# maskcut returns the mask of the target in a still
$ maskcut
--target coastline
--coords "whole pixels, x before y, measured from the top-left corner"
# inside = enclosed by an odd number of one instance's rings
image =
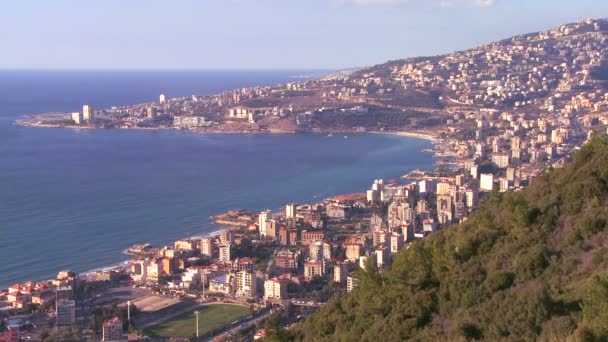
[[[435,145],[439,139],[435,133],[436,132],[422,131],[360,131],[344,129],[330,130],[332,129],[326,129],[322,131],[289,131],[273,130],[259,131],[209,130],[193,129],[170,127],[102,127],[80,126],[72,125],[33,123],[24,119],[16,120],[13,124],[26,127],[51,128],[88,129],[86,130],[106,129],[129,130],[163,130],[186,131],[191,133],[206,134],[204,133],[215,134],[302,134],[325,134],[329,133],[344,134],[371,134],[392,135],[422,139],[433,142]]]

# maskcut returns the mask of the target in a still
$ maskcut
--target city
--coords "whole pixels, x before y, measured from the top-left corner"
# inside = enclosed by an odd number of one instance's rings
[[[184,237],[167,246],[151,246],[144,241],[128,250],[131,258],[126,265],[87,274],[63,271],[50,281],[28,281],[0,291],[0,308],[10,329],[0,335],[0,341],[15,341],[24,336],[36,340],[53,333],[76,334],[84,340],[120,341],[164,336],[159,324],[215,306],[238,307],[228,320],[195,335],[207,340],[258,339],[266,334],[263,323],[278,312],[287,313],[286,326],[296,326],[337,293],[349,293],[359,286],[358,272],[389,269],[395,256],[419,240],[463,222],[492,194],[521,191],[549,169],[560,169],[572,160],[572,155],[596,133],[608,133],[608,98],[605,63],[608,50],[608,19],[587,19],[545,32],[529,34],[443,56],[395,61],[372,67],[274,86],[236,89],[216,95],[169,98],[163,93],[156,102],[105,109],[84,105],[82,112],[42,114],[18,121],[20,125],[81,128],[152,129],[183,129],[204,133],[313,133],[348,138],[348,134],[365,133],[412,135],[433,141],[436,170],[414,170],[397,179],[374,179],[365,193],[342,194],[313,203],[285,203],[280,212],[237,209],[213,217],[223,230],[214,236]]]

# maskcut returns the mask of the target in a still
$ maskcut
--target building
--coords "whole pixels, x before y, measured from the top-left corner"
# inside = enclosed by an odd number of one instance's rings
[[[234,242],[234,234],[232,231],[228,230],[225,230],[221,232],[220,237],[220,243],[225,245],[228,244],[233,244]]]
[[[411,223],[407,224],[401,225],[401,229],[404,243],[408,242],[412,242],[415,238],[415,232],[414,225]]]
[[[214,278],[209,281],[209,292],[214,293],[221,293],[227,295],[232,294],[236,289],[236,281],[234,273],[228,273]]]
[[[275,258],[275,266],[280,273],[289,272],[297,270],[298,264],[299,254],[290,250],[286,248],[282,248],[277,254]]]
[[[373,239],[373,246],[384,245],[388,245],[390,242],[390,236],[391,234],[386,230],[377,230],[373,232],[372,241]]]
[[[359,279],[357,278],[353,275],[348,275],[347,278],[347,292],[349,292],[349,293],[353,291],[353,289],[359,286]]]
[[[202,238],[200,242],[200,250],[201,254],[206,256],[209,257],[213,257],[213,247],[212,238],[208,237],[204,238]]]
[[[82,116],[83,120],[87,122],[91,122],[94,121],[94,112],[93,108],[89,105],[84,105],[83,108],[82,112]]]
[[[164,257],[166,258],[162,258],[162,268],[163,274],[171,275],[177,271],[176,259],[172,258]]]
[[[163,275],[162,261],[161,261],[154,260],[149,262],[147,266],[147,272],[146,270],[147,275],[146,280],[151,281],[155,281],[157,282]]]
[[[478,201],[478,193],[476,190],[472,189],[468,189],[466,192],[466,204],[467,208],[471,209],[475,209],[477,207]]]
[[[219,260],[220,262],[229,263],[231,260],[231,245],[227,244],[228,245],[220,245],[219,250]]]
[[[293,204],[287,204],[285,208],[285,217],[288,219],[292,219],[296,218],[297,212],[297,205],[292,203]]]
[[[348,263],[344,262],[338,262],[334,265],[333,274],[333,281],[340,284],[344,284],[347,280],[348,267]]]
[[[390,254],[388,248],[387,248],[383,246],[377,248],[375,252],[376,254],[376,264],[378,268],[382,268],[388,264],[390,258]]]
[[[309,244],[319,240],[324,240],[325,236],[324,232],[322,231],[312,231],[302,230],[301,233],[301,244],[305,245],[309,245]]]
[[[361,255],[362,255],[363,249],[361,245],[361,244],[356,243],[346,244],[346,259],[353,261],[358,260]]]
[[[181,287],[189,288],[193,284],[203,284],[203,287],[207,285],[210,277],[213,277],[215,272],[211,268],[211,266],[194,266],[188,268],[183,274],[181,278]]]
[[[166,103],[166,95],[164,94],[160,94],[159,99],[159,103],[162,104]]]
[[[56,323],[57,327],[71,326],[72,324],[76,323],[76,305],[74,300],[66,300],[62,299],[56,301]]]
[[[258,217],[258,226],[261,238],[262,237],[266,237],[267,233],[266,228],[268,223],[272,217],[272,212],[271,210],[267,210],[261,212]]]
[[[323,261],[307,261],[304,265],[304,276],[305,280],[309,281],[311,280],[316,276],[323,277],[325,269],[325,262]]]
[[[285,299],[287,296],[287,280],[285,279],[272,278],[265,281],[264,286],[264,299]]]
[[[509,157],[510,157],[508,153],[496,153],[492,155],[492,163],[496,165],[499,168],[504,168],[508,167],[509,163]]]
[[[174,245],[176,250],[182,250],[191,251],[196,249],[196,242],[192,240],[188,239],[185,239],[181,240],[177,240]]]
[[[117,317],[114,318],[103,323],[102,328],[102,342],[112,342],[127,341],[123,337],[122,330],[123,332],[123,324],[121,320]]]
[[[72,120],[76,123],[75,124],[79,125],[84,121],[83,118],[83,114],[79,112],[73,112],[71,118],[72,116]]]
[[[254,263],[253,259],[246,257],[242,258],[237,258],[233,263],[233,269],[237,271],[243,271],[243,270],[252,272],[254,269]]]
[[[257,297],[257,280],[256,276],[254,272],[248,271],[242,270],[244,271],[239,271],[236,275],[236,292],[237,296],[241,296],[249,298]]]
[[[493,174],[481,174],[480,183],[480,189],[483,191],[491,191],[493,190],[494,182],[494,178]]]
[[[331,246],[329,243],[321,241],[317,241],[309,244],[309,251],[310,259],[315,261],[330,260],[331,258]]]
[[[395,233],[394,232],[391,236],[390,241],[390,252],[393,253],[398,253],[403,247],[404,242],[403,237],[403,235]]]
[[[148,106],[146,113],[147,111],[147,118],[151,119],[155,119],[157,116],[157,111],[156,107],[151,107],[153,106],[149,107]]]
[[[131,265],[131,276],[134,281],[138,282],[147,280],[147,273],[149,261],[148,259],[144,259],[140,260],[130,261]]]
[[[365,255],[359,257],[359,267],[364,270],[366,270],[367,265],[370,261],[373,265],[376,260],[373,256],[369,256]]]

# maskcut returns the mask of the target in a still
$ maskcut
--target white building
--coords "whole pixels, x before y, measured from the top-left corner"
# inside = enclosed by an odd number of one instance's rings
[[[480,181],[480,189],[483,191],[491,191],[493,190],[494,182],[494,178],[493,174],[481,174]]]
[[[78,125],[82,123],[83,121],[83,117],[82,113],[78,112],[74,112],[73,114],[72,112],[72,120]]]
[[[344,262],[338,262],[334,265],[333,274],[333,278],[334,282],[341,284],[343,284],[346,282],[347,278],[348,267],[348,263]]]
[[[219,248],[219,260],[220,262],[229,263],[231,260],[231,245],[229,244],[224,244],[226,245],[221,245]]]
[[[257,297],[257,280],[256,276],[254,272],[246,271],[239,271],[236,276],[236,292],[237,296],[241,296],[249,298]]]
[[[298,205],[291,203],[293,204],[287,204],[285,208],[285,215],[287,219],[289,219],[296,218],[297,206]]]
[[[267,233],[267,226],[269,222],[272,217],[272,212],[271,210],[267,210],[261,212],[258,217],[258,225],[261,238],[262,237],[266,237]]]
[[[347,292],[352,292],[352,291],[354,288],[358,287],[359,283],[359,279],[352,275],[348,275],[350,276],[347,276]]]
[[[269,279],[265,281],[264,286],[264,299],[283,299],[287,297],[287,280],[274,278],[273,279]]]
[[[166,101],[166,95],[164,94],[160,94],[159,98],[159,102],[162,104],[164,104]]]
[[[84,105],[83,108],[82,112],[83,120],[89,122],[94,121],[94,112],[93,108],[89,105]]]

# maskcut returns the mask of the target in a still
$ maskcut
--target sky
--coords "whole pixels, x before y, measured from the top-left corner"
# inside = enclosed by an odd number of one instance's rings
[[[60,0],[46,1],[20,0],[4,2],[0,14],[0,69],[336,69],[367,66],[401,58],[442,54],[473,47],[519,34],[549,29],[588,17],[608,17],[608,0]]]

